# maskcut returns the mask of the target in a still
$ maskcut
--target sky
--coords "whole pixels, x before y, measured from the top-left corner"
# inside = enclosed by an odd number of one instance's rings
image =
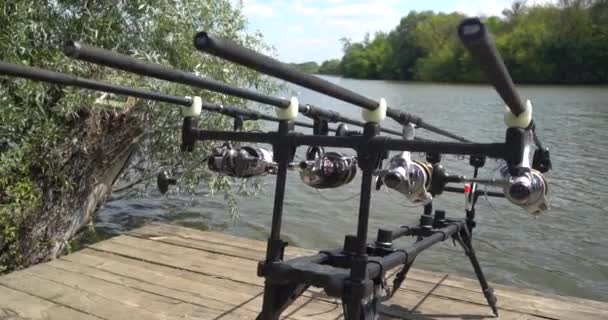
[[[423,0],[297,0],[242,0],[243,11],[248,21],[247,31],[260,31],[264,36],[265,41],[276,49],[279,59],[285,62],[323,61],[332,58],[340,58],[342,54],[341,38],[346,37],[354,41],[361,41],[367,32],[373,35],[377,31],[389,31],[397,26],[401,18],[412,10],[420,11],[429,10],[447,12],[459,11],[468,15],[501,15],[502,10],[510,6],[513,0]]]

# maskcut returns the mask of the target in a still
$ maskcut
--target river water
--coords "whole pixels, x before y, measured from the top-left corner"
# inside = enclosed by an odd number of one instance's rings
[[[606,87],[520,86],[520,94],[533,102],[535,120],[541,140],[551,149],[553,169],[547,176],[550,186],[550,212],[536,219],[501,199],[481,199],[477,206],[478,225],[474,233],[476,250],[489,282],[529,288],[551,293],[608,301],[608,195],[608,91]],[[261,240],[268,236],[271,218],[274,181],[273,177],[264,177],[264,191],[254,197],[239,197],[238,220],[231,217],[221,195],[210,196],[203,190],[193,198],[189,195],[165,197],[153,189],[143,196],[115,195],[98,214],[97,225],[101,230],[119,233],[149,221],[164,221],[201,229],[209,229]],[[502,122],[502,104],[497,95],[490,87],[481,85],[430,84],[357,80],[327,77],[332,81],[373,98],[385,97],[391,106],[421,116],[427,122],[479,142],[498,142],[504,140],[504,126]],[[342,245],[344,234],[355,234],[358,199],[359,179],[340,189],[324,191],[322,195],[299,181],[297,174],[291,173],[288,182],[283,228],[284,237],[293,245],[311,248],[332,248]],[[377,191],[373,195],[369,237],[374,237],[376,228],[416,223],[422,209],[410,207],[399,194]],[[415,263],[415,267],[465,276],[474,277],[472,268],[460,248],[446,242],[425,251]],[[355,107],[299,87],[292,87],[285,94],[297,94],[301,101],[336,110],[345,115],[359,118],[359,110]],[[447,210],[449,217],[463,217],[464,198],[460,194],[443,194],[434,203],[434,207]],[[471,175],[472,171],[466,161],[453,156],[444,156],[443,164],[452,173]],[[488,178],[499,164],[490,159],[480,175]],[[418,129],[418,137],[441,138]],[[385,126],[400,130],[396,123],[386,120]]]

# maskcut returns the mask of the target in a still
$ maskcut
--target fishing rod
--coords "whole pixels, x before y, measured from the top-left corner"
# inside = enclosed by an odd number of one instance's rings
[[[285,80],[363,108],[371,112],[387,107],[383,99],[379,102],[368,98],[362,95],[316,76],[299,71],[293,67],[228,40],[219,37],[206,32],[199,32],[194,38],[194,45],[199,51],[206,52],[219,57],[250,68],[259,72]],[[405,112],[391,108],[386,108],[386,115],[403,125],[411,123],[432,132],[463,142],[472,142],[467,139],[444,130],[427,123],[421,118]]]
[[[505,114],[505,117],[509,117],[511,122],[526,126],[530,128],[534,142],[537,148],[534,155],[534,162],[541,172],[545,172],[551,169],[549,150],[543,146],[536,132],[536,124],[531,118],[532,106],[529,100],[524,103],[517,91],[505,64],[484,26],[478,18],[470,18],[464,20],[458,29],[458,34],[462,42],[472,55],[480,64],[482,70],[485,74],[487,79],[493,86],[511,112]]]
[[[0,75],[24,78],[32,80],[82,88],[115,94],[135,97],[147,100],[167,103],[173,105],[187,107],[191,107],[193,103],[193,99],[188,97],[181,97],[169,95],[157,92],[117,85],[105,82],[87,79],[68,74],[21,65],[0,62]],[[258,112],[254,110],[245,109],[200,101],[201,108],[206,111],[215,112],[238,119],[235,125],[235,130],[242,126],[242,121],[247,120],[263,120],[275,122],[280,122],[279,118]],[[293,122],[297,126],[314,129],[314,125],[299,121]],[[337,129],[328,128],[329,131],[335,132]]]
[[[335,111],[327,110],[308,104],[300,105],[296,98],[287,99],[269,96],[255,91],[239,88],[211,79],[206,78],[159,64],[145,62],[135,58],[103,49],[91,47],[75,41],[68,41],[64,47],[64,53],[69,57],[137,74],[191,86],[207,90],[230,95],[276,107],[278,114],[292,111],[285,111],[297,104],[297,111],[314,120],[325,122],[341,122],[362,127],[366,123],[346,117]],[[402,136],[401,132],[394,130],[382,128],[381,132]]]

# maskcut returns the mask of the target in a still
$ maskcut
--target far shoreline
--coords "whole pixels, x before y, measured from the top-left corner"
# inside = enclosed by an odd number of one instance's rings
[[[392,83],[415,84],[424,84],[447,85],[459,85],[476,86],[474,85],[483,86],[492,86],[488,83],[484,82],[450,82],[448,81],[444,82],[434,81],[412,80],[403,80],[381,79],[372,79],[352,78],[346,77],[339,75],[323,74],[313,73],[312,75],[324,77],[339,78],[347,80],[370,81],[387,82]],[[595,84],[591,83],[587,84],[583,83],[550,83],[546,82],[542,83],[527,83],[515,82],[515,85],[520,86],[547,86],[570,87],[591,87],[604,88],[608,87],[608,83],[597,83]]]

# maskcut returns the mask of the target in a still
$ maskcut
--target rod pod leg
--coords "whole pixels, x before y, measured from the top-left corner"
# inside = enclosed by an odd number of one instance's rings
[[[397,291],[402,285],[405,280],[410,269],[414,262],[414,260],[411,261],[411,262],[404,265],[401,271],[398,272],[395,277],[393,281],[393,286],[389,295],[388,298],[392,298],[396,293]]]
[[[381,283],[375,283],[373,287],[374,293],[365,299],[353,299],[343,298],[342,301],[344,320],[375,320],[379,319],[379,310],[382,287]]]
[[[488,283],[477,258],[474,250],[472,244],[472,238],[468,228],[465,224],[462,230],[458,233],[453,236],[456,241],[462,246],[472,265],[474,269],[476,275],[481,287],[482,291],[487,302],[496,317],[498,317],[497,298],[492,287]]]
[[[292,304],[309,286],[305,284],[290,283],[286,284],[273,284],[268,282],[268,279],[265,284],[262,311],[255,320],[278,320],[282,312]]]
[[[282,261],[284,257],[284,249],[287,243],[281,239],[281,229],[283,209],[288,166],[292,159],[296,149],[287,147],[281,145],[279,141],[273,148],[278,164],[273,211],[270,236],[267,241],[266,260],[261,264],[268,263],[273,263]],[[294,283],[278,284],[272,283],[266,274],[262,311],[257,318],[259,320],[273,320],[278,319],[282,312],[298,298],[308,287],[308,285]],[[284,120],[279,123],[278,133],[281,138],[286,136],[289,132],[293,130],[293,122]],[[259,275],[263,275],[258,271]]]

